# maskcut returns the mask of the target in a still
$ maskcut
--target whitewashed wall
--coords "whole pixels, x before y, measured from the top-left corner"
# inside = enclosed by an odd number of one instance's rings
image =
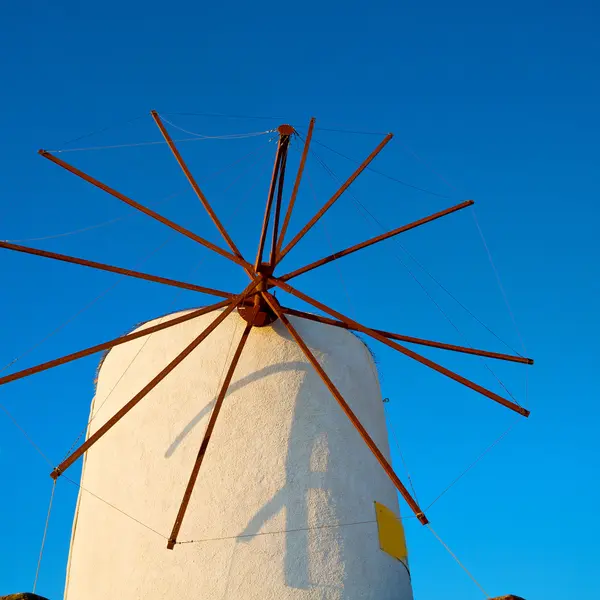
[[[166,540],[83,491],[80,495],[74,524],[65,595],[66,600],[208,600],[245,599],[412,600],[410,581],[404,565],[379,550],[376,523],[317,528],[374,520],[375,499],[398,511],[395,489],[280,322],[273,326],[252,331],[221,412],[178,540],[213,540],[175,546],[174,551],[166,550]],[[88,452],[81,485],[168,538],[224,372],[246,324],[235,312],[183,363]],[[214,317],[214,313],[114,348],[102,362],[92,412],[91,433],[97,429],[203,330]],[[382,399],[371,356],[361,341],[348,331],[293,318],[293,322],[383,452],[389,455]],[[135,360],[120,381],[121,375],[137,354]]]

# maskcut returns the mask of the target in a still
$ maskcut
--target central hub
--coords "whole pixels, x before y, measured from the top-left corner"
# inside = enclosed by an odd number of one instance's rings
[[[275,314],[259,292],[267,290],[266,278],[256,286],[254,295],[249,297],[242,305],[238,307],[238,312],[245,321],[256,327],[266,327],[278,319],[277,315]],[[267,277],[271,275],[273,271],[273,267],[268,263],[261,263],[258,270],[259,274]]]

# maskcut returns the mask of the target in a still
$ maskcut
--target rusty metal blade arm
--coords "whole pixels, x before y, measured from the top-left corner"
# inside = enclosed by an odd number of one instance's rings
[[[297,244],[320,219],[372,161],[392,138],[393,134],[389,133],[384,139],[366,159],[359,166],[354,172],[340,188],[288,244],[279,254],[279,261]]]
[[[478,349],[449,344],[434,341],[421,338],[412,337],[377,329],[372,330],[390,339],[412,343],[446,350],[512,362],[531,365],[534,364],[533,359],[520,356],[499,353]],[[344,322],[331,318],[325,317],[286,307],[281,307],[284,313],[309,320],[351,330],[355,329]]]
[[[390,231],[372,238],[343,250],[330,255],[307,265],[294,271],[279,277],[282,281],[286,281],[312,270],[318,267],[373,245],[420,226],[438,219],[445,216],[463,209],[474,204],[474,201],[469,200],[449,208]]]
[[[139,392],[102,426],[52,471],[51,478],[56,479],[129,412],[151,391],[207,338],[229,315],[260,281],[256,278],[241,295],[235,297],[224,311],[196,338],[174,359],[162,370]]]
[[[215,212],[190,171],[163,123],[157,111],[153,110],[151,114],[174,156],[204,208],[234,255],[240,259],[244,260],[241,253],[218,218]],[[251,269],[247,269],[248,274],[252,279],[253,275]]]
[[[40,155],[107,193],[160,222],[222,256],[240,265],[246,269],[252,267],[249,263],[179,225],[117,191],[73,166],[47,151],[43,150],[39,150]]]
[[[345,400],[312,353],[300,335],[287,318],[275,298],[267,292],[263,292],[262,295],[271,308],[277,315],[289,332],[322,380],[325,385],[337,401],[341,408],[363,439],[390,479],[423,525],[427,524],[428,520],[419,506],[402,483],[389,463]]]
[[[240,357],[249,335],[252,328],[252,324],[248,323],[244,331],[232,360],[211,414],[210,418],[185,491],[182,500],[167,546],[168,549],[173,549],[177,541],[177,537],[184,519],[202,463],[208,447],[214,428]]]
[[[297,174],[292,193],[278,239],[276,250],[277,262],[279,262],[281,249],[289,224],[301,181],[311,141],[316,119],[313,117],[310,121],[306,138]]]
[[[403,346],[387,338],[383,335],[358,323],[294,288],[288,284],[275,278],[269,278],[269,282],[284,290],[345,323],[351,328],[361,332],[375,339],[430,368],[493,400],[498,403],[520,414],[525,417],[529,417],[530,411],[507,399],[471,381]]]
[[[34,248],[0,241],[0,248],[11,250],[43,257],[106,271],[180,288],[226,298],[232,298],[234,294],[193,284],[153,275],[137,271],[122,268],[89,260]]]
[[[108,341],[37,365],[2,377],[0,377],[0,386],[58,366],[74,361],[128,342],[154,333],[188,321],[195,318],[227,306],[231,300],[226,300],[221,302],[199,309],[193,311],[189,313],[159,324]]]
[[[272,237],[270,256],[269,261],[270,265],[275,266],[277,262],[276,258],[277,254],[276,247],[279,230],[280,215],[284,185],[285,175],[285,171],[287,163],[287,158],[289,147],[289,142],[285,147],[282,154],[276,201],[274,211]]]

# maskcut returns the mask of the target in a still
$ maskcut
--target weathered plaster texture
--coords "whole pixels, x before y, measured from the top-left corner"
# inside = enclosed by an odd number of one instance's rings
[[[217,600],[231,599],[264,600],[412,600],[410,581],[404,565],[379,550],[373,502],[377,500],[398,511],[395,489],[280,322],[272,326],[252,331],[221,412],[178,540],[212,540],[175,546],[173,551],[166,550],[166,540],[86,493],[80,494],[75,521],[67,580],[66,600],[105,600],[109,598]],[[234,312],[205,342],[88,452],[81,485],[138,520],[168,537],[225,370],[245,325]],[[97,414],[90,427],[92,433],[139,390],[214,319],[214,313],[114,348],[102,363],[91,414]],[[383,407],[376,371],[364,343],[347,331],[297,319],[292,320],[385,455],[389,455]],[[363,522],[367,523],[335,527],[320,527]],[[139,351],[131,367],[121,376]]]

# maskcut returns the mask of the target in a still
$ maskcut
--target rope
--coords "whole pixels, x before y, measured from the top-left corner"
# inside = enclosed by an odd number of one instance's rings
[[[48,510],[44,529],[38,561],[34,580],[33,585],[32,592],[35,593],[41,564],[43,556],[49,523],[50,518],[52,509],[54,496],[56,487],[56,480],[54,480],[52,486]]]
[[[448,546],[439,536],[433,529],[430,524],[426,524],[427,527],[431,532],[434,536],[442,545],[454,559],[457,563],[465,572],[469,577],[481,591],[487,599],[491,598],[487,592],[458,558],[452,551]]]
[[[201,543],[224,540],[245,538],[269,535],[275,535],[288,533],[308,531],[329,528],[338,528],[366,524],[376,523],[376,520],[369,520],[340,524],[328,524],[317,526],[284,530],[265,532],[261,532],[250,534],[242,534],[234,536],[228,536],[176,542],[178,544],[184,544]]]

